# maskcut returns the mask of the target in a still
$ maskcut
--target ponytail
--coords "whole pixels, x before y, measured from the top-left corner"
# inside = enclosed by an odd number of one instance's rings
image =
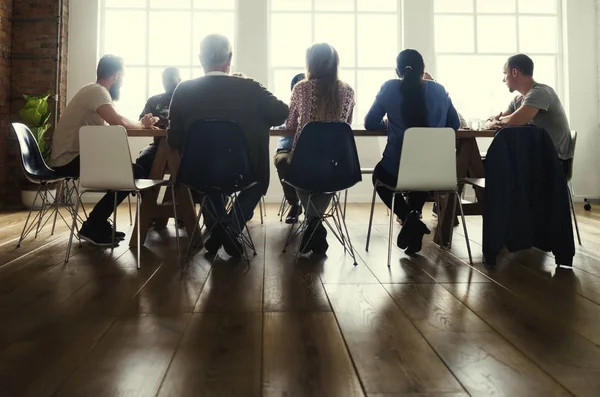
[[[424,64],[422,56],[415,50],[404,50],[398,55],[397,62],[397,70],[398,74],[402,79],[400,89],[403,99],[401,105],[401,112],[407,128],[416,127],[428,127],[427,114],[428,116],[424,88],[422,84],[422,78],[424,71]]]

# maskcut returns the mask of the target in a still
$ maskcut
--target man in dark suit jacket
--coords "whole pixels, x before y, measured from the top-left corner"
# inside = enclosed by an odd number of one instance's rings
[[[279,100],[259,83],[249,78],[229,75],[232,57],[232,49],[228,39],[220,35],[208,35],[202,42],[200,48],[200,60],[205,73],[204,77],[182,82],[174,92],[169,113],[170,128],[167,139],[171,148],[180,149],[184,147],[191,125],[196,121],[206,119],[223,119],[236,121],[244,131],[248,148],[248,155],[258,182],[256,186],[241,193],[238,197],[239,203],[242,210],[238,220],[242,226],[249,218],[262,196],[266,193],[269,182],[269,131],[271,127],[281,125],[287,118],[290,109],[285,103]],[[220,227],[216,226],[205,246],[210,253],[216,253],[222,244],[229,255],[237,255],[242,252],[239,240],[231,241]],[[230,213],[226,223],[235,226]],[[227,230],[234,235],[239,235],[242,230]],[[216,211],[225,211],[224,206]]]

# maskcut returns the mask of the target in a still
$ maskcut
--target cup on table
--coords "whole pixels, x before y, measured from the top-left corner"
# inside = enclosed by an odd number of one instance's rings
[[[479,119],[470,119],[469,121],[469,125],[472,131],[473,130],[479,131],[483,129],[484,125],[484,124],[483,120]]]

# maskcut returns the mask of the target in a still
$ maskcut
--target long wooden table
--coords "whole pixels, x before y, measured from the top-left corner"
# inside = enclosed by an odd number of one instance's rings
[[[484,168],[476,138],[493,138],[496,130],[458,130],[456,134],[457,142],[456,146],[457,154],[457,178],[485,178]],[[162,129],[143,129],[139,130],[128,130],[128,137],[151,137],[158,138],[158,149],[149,178],[154,179],[163,179],[168,172],[172,177],[176,175],[180,164],[179,156],[176,150],[169,147],[166,139],[167,131]],[[143,244],[152,219],[158,227],[166,225],[169,218],[173,216],[171,204],[158,203],[158,190],[152,190],[144,196],[141,208],[141,240]],[[450,244],[454,227],[456,202],[452,195],[448,195],[440,202],[442,208],[438,209],[439,223],[441,228],[440,235],[436,234],[435,240],[438,244],[446,246]],[[196,216],[195,207],[189,189],[179,185],[176,190],[176,198],[178,202],[178,216],[183,219],[188,235],[191,235]],[[483,191],[475,189],[477,203],[464,204],[465,215],[479,215],[483,213],[482,203],[484,202]],[[363,129],[354,129],[354,135],[358,137],[376,137],[387,136],[387,131],[367,131]],[[282,129],[271,129],[270,136],[293,136],[295,132]],[[130,246],[135,246],[138,242],[132,237],[130,241]],[[136,235],[136,229],[132,235]]]

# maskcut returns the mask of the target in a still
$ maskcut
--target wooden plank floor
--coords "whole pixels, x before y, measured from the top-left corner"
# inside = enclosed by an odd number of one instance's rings
[[[501,254],[496,267],[482,265],[480,217],[467,218],[475,264],[469,266],[462,228],[456,228],[452,250],[445,251],[432,244],[430,235],[420,255],[409,257],[394,247],[391,268],[387,269],[387,215],[383,206],[377,206],[370,251],[364,251],[369,206],[355,204],[348,207],[347,224],[359,258],[356,268],[332,236],[327,258],[302,258],[294,265],[294,251],[281,252],[289,226],[278,221],[276,205],[269,205],[263,226],[256,218],[249,225],[258,252],[249,265],[228,258],[223,252],[215,259],[198,252],[183,271],[176,253],[174,226],[161,231],[151,231],[142,253],[142,269],[136,270],[136,254],[124,244],[113,251],[75,244],[69,264],[63,263],[68,236],[67,226],[59,222],[53,237],[47,228],[36,238],[28,237],[19,249],[14,248],[27,213],[0,213],[0,396],[62,397],[147,396],[319,396],[419,397],[498,396],[600,396],[600,211],[578,211],[583,246],[578,246],[573,269],[556,269],[552,255],[536,250]],[[131,232],[125,206],[119,213],[119,229]],[[430,205],[423,212],[426,223],[435,228]]]

